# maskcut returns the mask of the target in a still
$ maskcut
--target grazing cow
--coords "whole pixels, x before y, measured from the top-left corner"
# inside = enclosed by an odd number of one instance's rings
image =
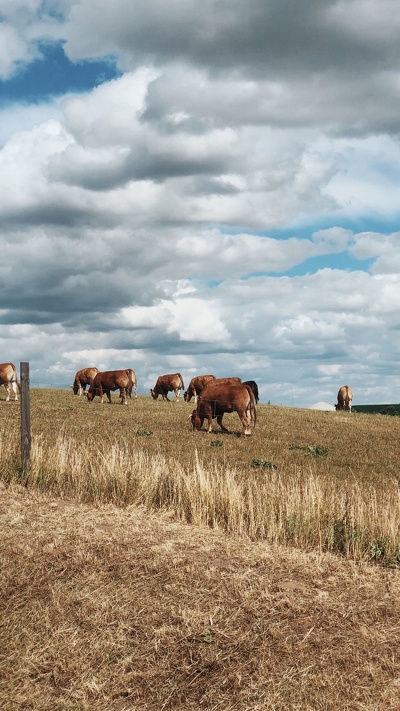
[[[249,380],[251,381],[243,381],[243,384],[248,386],[252,389],[254,396],[256,404],[259,402],[259,394],[258,387],[257,383],[253,380]]]
[[[182,377],[180,373],[170,374],[163,375],[158,377],[154,388],[149,390],[153,399],[157,400],[158,396],[161,395],[163,400],[169,401],[168,392],[173,391],[175,395],[176,400],[179,400],[180,392],[181,389],[184,389],[184,385]]]
[[[95,376],[99,372],[96,367],[89,367],[80,370],[76,372],[74,381],[73,385],[69,386],[73,389],[74,394],[81,396],[86,390],[86,386],[91,384]]]
[[[7,403],[10,399],[10,392],[14,392],[14,400],[18,402],[18,391],[20,391],[20,385],[18,381],[18,377],[16,368],[13,363],[5,363],[0,365],[0,385],[4,385],[7,394],[6,399]]]
[[[193,410],[190,418],[192,423],[193,429],[200,430],[203,424],[205,418],[208,420],[208,426],[207,433],[212,433],[212,419],[216,418],[218,424],[223,432],[228,431],[222,423],[223,413],[237,412],[242,423],[244,431],[244,435],[251,435],[251,425],[255,426],[256,420],[256,411],[254,399],[254,395],[250,387],[239,383],[222,383],[215,380],[209,382],[204,388],[198,398],[197,408]]]
[[[208,382],[211,380],[216,380],[214,375],[195,376],[190,382],[187,390],[184,394],[184,400],[189,402],[193,396],[196,404],[197,400],[199,394],[206,384]]]
[[[132,390],[136,399],[137,397],[137,379],[135,371],[131,369],[126,369],[126,372],[130,380],[130,384],[128,387],[127,394],[131,400],[132,397]]]
[[[338,403],[334,406],[337,411],[350,411],[351,413],[352,401],[353,397],[352,390],[350,386],[345,385],[345,386],[340,387],[337,396]]]
[[[98,372],[91,383],[89,390],[86,394],[89,402],[93,401],[96,395],[99,395],[101,405],[103,402],[103,396],[105,393],[110,404],[111,402],[111,396],[110,391],[120,389],[121,404],[127,404],[127,392],[131,383],[131,379],[126,370],[118,370],[114,371]]]

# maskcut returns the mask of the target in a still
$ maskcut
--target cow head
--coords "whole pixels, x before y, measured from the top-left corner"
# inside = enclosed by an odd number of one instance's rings
[[[158,396],[154,391],[154,389],[150,389],[150,392],[153,399],[155,400],[159,397]]]
[[[92,402],[94,398],[95,394],[95,392],[94,392],[89,389],[89,391],[84,391],[84,394],[87,396],[88,402]]]
[[[184,401],[188,402],[189,400],[189,398],[188,391],[185,391],[184,394]]]
[[[194,409],[191,414],[189,418],[190,419],[192,424],[193,430],[200,430],[203,424],[204,418],[205,417],[198,414],[196,409]]]

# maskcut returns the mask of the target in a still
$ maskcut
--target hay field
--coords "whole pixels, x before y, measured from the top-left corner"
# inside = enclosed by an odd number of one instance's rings
[[[90,404],[65,391],[31,390],[32,466],[26,478],[19,468],[19,405],[0,402],[0,509],[1,600],[0,708],[10,711],[111,711],[179,709],[258,710],[398,709],[400,694],[400,605],[398,467],[399,419],[260,406],[253,438],[237,437],[242,427],[236,414],[225,417],[233,435],[192,433],[188,421],[190,404],[155,402],[143,395],[126,406]]]

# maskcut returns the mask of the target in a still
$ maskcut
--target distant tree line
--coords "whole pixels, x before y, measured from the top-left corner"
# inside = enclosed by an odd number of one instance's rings
[[[393,416],[400,416],[400,404],[380,404],[376,405],[358,405],[353,407],[351,411],[355,412],[367,414],[379,414]]]

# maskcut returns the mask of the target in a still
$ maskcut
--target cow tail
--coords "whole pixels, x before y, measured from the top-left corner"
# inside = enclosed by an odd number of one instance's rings
[[[255,428],[256,422],[256,416],[255,399],[253,391],[249,385],[245,384],[245,386],[249,394],[249,398],[250,398],[247,410],[250,414],[251,421],[253,428]]]
[[[257,420],[256,411],[254,393],[250,387],[246,385],[247,386],[245,386],[249,393],[250,399],[248,407],[248,409],[250,416],[252,426],[253,426],[254,429],[256,425],[256,418]]]
[[[18,380],[18,375],[17,370],[15,366],[16,365],[13,365],[14,377],[19,393],[21,392],[20,384]]]
[[[253,426],[254,429],[256,425],[257,416],[256,413],[255,401],[253,393],[250,402],[250,413],[251,419]]]
[[[184,389],[184,384],[182,376],[179,372],[178,374],[179,375],[181,382],[181,389],[184,390],[185,388]]]

